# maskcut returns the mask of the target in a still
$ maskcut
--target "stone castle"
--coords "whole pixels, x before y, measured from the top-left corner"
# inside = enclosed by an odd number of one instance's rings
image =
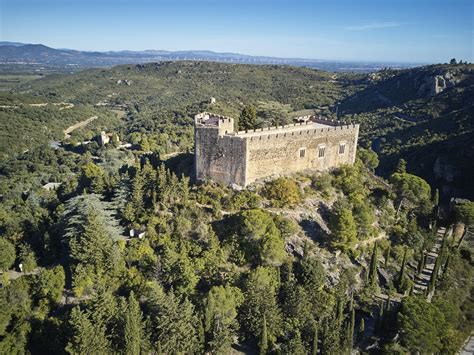
[[[344,164],[353,164],[355,160],[359,128],[357,124],[344,124],[338,121],[327,120],[310,116],[298,117],[299,122],[289,125],[236,132],[234,128],[234,118],[204,112],[195,116],[195,172],[197,180],[211,180],[229,185],[236,185],[244,187],[257,180],[274,175],[283,175],[309,169],[321,171]]]

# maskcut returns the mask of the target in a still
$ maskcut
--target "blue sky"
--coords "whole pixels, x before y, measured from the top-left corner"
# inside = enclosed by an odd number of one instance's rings
[[[426,62],[445,62],[454,57],[474,62],[474,0],[362,0],[328,1],[310,0],[306,1],[258,0],[154,0],[94,0],[0,0],[0,40],[45,44],[52,47],[88,50],[122,50],[164,49],[173,50],[199,49],[269,56],[352,60]]]

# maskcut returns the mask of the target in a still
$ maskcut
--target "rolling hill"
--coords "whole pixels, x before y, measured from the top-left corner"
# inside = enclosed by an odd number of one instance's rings
[[[192,115],[201,110],[206,109],[237,117],[244,104],[256,104],[262,125],[281,122],[300,112],[309,113],[316,112],[335,119],[337,110],[339,119],[361,123],[360,145],[374,148],[378,152],[381,162],[378,172],[387,176],[400,158],[407,160],[409,171],[415,172],[443,190],[445,196],[474,195],[472,184],[468,181],[472,173],[474,99],[473,64],[437,65],[401,70],[385,70],[369,74],[330,73],[307,68],[270,65],[248,65],[202,62],[180,61],[117,66],[109,69],[91,69],[68,75],[51,75],[21,84],[9,93],[1,94],[0,105],[9,105],[16,102],[64,102],[73,104],[89,113],[101,111],[126,110],[126,118],[116,128],[125,138],[137,133],[152,136],[165,133],[174,139],[174,144],[184,149],[192,148]],[[20,117],[10,109],[3,108],[3,121],[16,117],[28,127],[54,125],[59,132],[71,123],[72,119],[55,119],[50,122],[45,118],[39,123],[26,114]],[[13,137],[21,133],[21,123],[15,125]],[[9,154],[14,153],[17,142],[8,145]],[[209,97],[217,98],[217,103],[210,108]],[[32,129],[40,138],[42,131]],[[6,135],[10,125],[4,124]],[[21,144],[21,149],[26,149],[26,144]],[[49,132],[48,139],[55,135]],[[116,127],[117,122],[108,126]],[[40,142],[41,138],[32,141]]]

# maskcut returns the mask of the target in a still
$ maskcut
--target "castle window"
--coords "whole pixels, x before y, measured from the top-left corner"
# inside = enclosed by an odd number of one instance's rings
[[[320,146],[318,152],[318,156],[319,158],[323,158],[325,155],[325,146]]]
[[[345,153],[345,149],[346,145],[345,143],[341,143],[339,146],[339,154],[341,154],[341,155]]]
[[[300,148],[299,152],[299,156],[300,158],[304,158],[306,154],[306,149],[304,148]]]

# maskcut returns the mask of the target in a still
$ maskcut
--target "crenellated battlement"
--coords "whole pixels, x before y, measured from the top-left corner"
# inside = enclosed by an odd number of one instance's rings
[[[218,126],[222,124],[234,123],[234,119],[232,117],[222,116],[224,115],[215,114],[207,112],[201,112],[203,113],[196,114],[195,117],[195,124],[205,125],[210,126]]]

